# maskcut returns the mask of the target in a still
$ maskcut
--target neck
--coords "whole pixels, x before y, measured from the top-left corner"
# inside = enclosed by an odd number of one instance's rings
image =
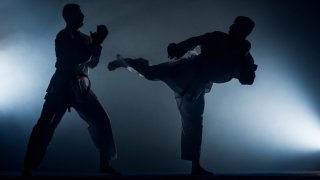
[[[232,34],[229,35],[235,40],[246,40],[246,37],[236,35]]]
[[[67,29],[71,31],[76,31],[80,28],[73,26],[75,25],[67,24],[66,26],[66,30]]]

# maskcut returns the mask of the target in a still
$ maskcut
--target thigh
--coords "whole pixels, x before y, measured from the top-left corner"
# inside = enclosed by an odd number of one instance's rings
[[[95,98],[79,103],[77,103],[73,106],[76,110],[82,119],[84,120],[90,125],[98,123],[105,123],[109,121],[109,118],[106,112],[101,104],[98,100],[99,99]]]
[[[43,106],[40,117],[38,121],[38,124],[41,125],[54,125],[58,124],[65,113],[68,107],[66,101],[60,97],[47,97],[43,105]]]
[[[204,94],[201,94],[197,99],[193,101],[189,101],[188,98],[184,97],[176,97],[177,104],[180,112],[180,114],[183,120],[187,122],[184,122],[189,124],[197,123],[198,121],[202,123],[202,117],[204,110]]]

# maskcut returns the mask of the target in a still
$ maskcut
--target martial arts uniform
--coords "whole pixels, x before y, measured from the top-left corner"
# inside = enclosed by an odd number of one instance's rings
[[[88,77],[88,68],[94,68],[98,63],[102,47],[97,45],[92,45],[90,37],[78,31],[75,32],[64,29],[58,33],[55,42],[55,47],[57,60],[55,65],[56,70],[49,84],[40,118],[34,127],[31,134],[25,159],[25,166],[34,169],[38,168],[44,156],[56,128],[66,111],[72,107],[77,111],[81,118],[87,122],[89,133],[94,143],[100,152],[100,160],[106,162],[116,158],[117,154],[109,117],[93,92],[90,88],[90,81]]]

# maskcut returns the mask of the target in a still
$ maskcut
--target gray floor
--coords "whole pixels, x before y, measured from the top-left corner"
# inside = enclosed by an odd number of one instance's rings
[[[256,173],[250,174],[246,173],[232,174],[216,174],[213,176],[193,176],[186,174],[172,174],[174,173],[168,174],[165,173],[161,174],[125,174],[125,173],[121,176],[112,176],[99,173],[72,172],[68,173],[54,172],[34,172],[32,177],[23,177],[20,172],[0,172],[0,179],[12,179],[10,180],[19,179],[79,179],[126,179],[130,180],[143,179],[141,180],[148,179],[154,179],[158,180],[167,179],[182,179],[189,180],[187,179],[210,180],[222,180],[226,179],[245,180],[251,180],[262,179],[266,180],[270,179],[293,180],[307,180],[320,179],[320,172],[285,172],[263,173]]]

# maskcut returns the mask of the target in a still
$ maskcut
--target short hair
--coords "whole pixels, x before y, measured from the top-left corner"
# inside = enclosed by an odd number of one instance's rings
[[[78,4],[72,3],[68,3],[70,4],[66,4],[63,9],[62,13],[63,17],[67,22],[69,18],[71,14],[72,14],[79,9],[80,9],[80,6]]]
[[[253,29],[255,25],[254,21],[249,18],[250,17],[242,16],[237,16],[235,20],[234,21],[235,24],[240,24],[245,26],[250,29]]]

